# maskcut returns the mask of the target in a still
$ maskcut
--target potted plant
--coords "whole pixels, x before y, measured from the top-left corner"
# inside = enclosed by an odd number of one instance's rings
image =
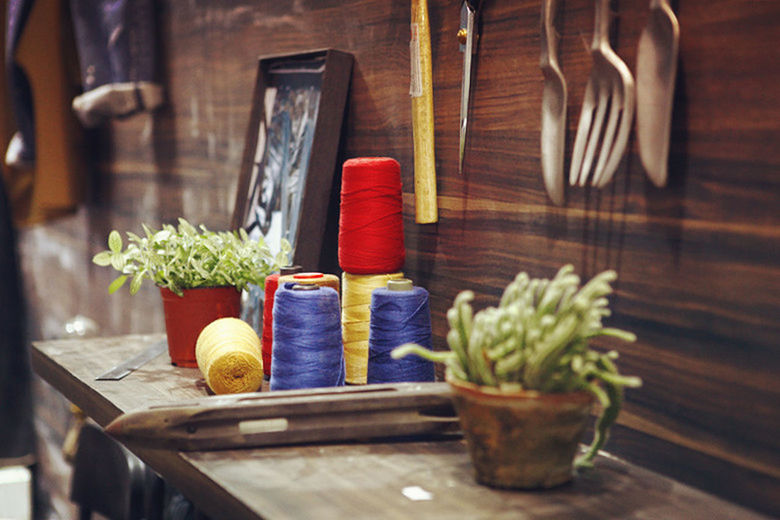
[[[159,287],[163,302],[169,351],[173,365],[196,367],[195,348],[197,336],[204,327],[216,319],[224,317],[240,317],[240,292],[251,283],[263,287],[266,276],[285,263],[289,247],[285,242],[279,254],[274,256],[262,238],[252,241],[244,230],[213,232],[202,225],[196,228],[181,217],[177,227],[166,224],[159,231],[143,225],[145,236],[141,237],[131,232],[126,233],[129,241],[125,249],[120,233],[114,229],[108,236],[108,249],[95,255],[92,260],[96,265],[113,267],[122,274],[109,285],[109,293],[114,293],[130,279],[130,293],[135,295],[144,280],[151,280]]]
[[[609,315],[607,296],[613,291],[609,283],[617,278],[614,271],[601,272],[580,289],[580,280],[571,265],[565,265],[552,280],[532,278],[522,272],[506,287],[498,307],[490,307],[474,314],[470,303],[475,295],[470,291],[460,292],[447,314],[450,330],[447,336],[450,351],[435,352],[410,344],[398,347],[392,354],[398,358],[412,353],[433,361],[447,363],[446,377],[451,387],[478,481],[492,486],[514,488],[552,487],[572,479],[573,467],[587,467],[604,443],[622,405],[624,388],[641,386],[640,378],[621,376],[613,362],[618,352],[598,352],[590,348],[590,340],[603,334],[631,342],[636,339],[633,333],[602,326],[602,318]],[[574,461],[581,436],[585,431],[594,399],[601,404],[601,415],[596,419],[594,439],[585,453]]]

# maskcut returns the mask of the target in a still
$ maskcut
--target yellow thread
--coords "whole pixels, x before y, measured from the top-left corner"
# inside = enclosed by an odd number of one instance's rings
[[[260,341],[253,328],[243,321],[235,318],[221,318],[207,325],[200,334],[196,344],[196,357],[197,363],[208,385],[215,394],[250,392],[256,391],[261,387],[263,379],[263,367]]]
[[[366,384],[367,380],[368,345],[370,321],[370,312],[371,294],[374,289],[386,287],[388,280],[403,278],[403,273],[368,275],[360,275],[344,272],[342,280],[342,331],[346,368],[346,382],[352,384]]]

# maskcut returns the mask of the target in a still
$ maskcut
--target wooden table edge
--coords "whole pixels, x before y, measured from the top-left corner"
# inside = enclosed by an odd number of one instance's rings
[[[214,519],[236,520],[243,519],[258,519],[263,518],[198,469],[196,465],[189,461],[186,454],[171,450],[146,449],[123,445],[170,482],[202,511]],[[37,374],[102,427],[124,412],[36,347],[36,342],[33,342],[31,352],[32,367]]]

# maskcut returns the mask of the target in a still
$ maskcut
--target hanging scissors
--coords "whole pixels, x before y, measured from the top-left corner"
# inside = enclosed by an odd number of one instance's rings
[[[472,70],[472,58],[475,53],[479,30],[478,25],[478,19],[481,0],[463,0],[460,14],[460,27],[458,33],[458,39],[460,43],[460,51],[464,52],[463,65],[460,113],[459,152],[459,173],[462,174],[465,145],[468,123],[468,117]]]

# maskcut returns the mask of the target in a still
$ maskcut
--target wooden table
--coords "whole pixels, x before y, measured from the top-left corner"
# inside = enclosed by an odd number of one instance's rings
[[[633,465],[602,455],[596,461],[597,470],[577,477],[573,483],[553,490],[522,492],[496,490],[476,484],[463,440],[412,442],[334,444],[206,452],[181,453],[167,450],[133,449],[135,453],[214,519],[234,520],[263,518],[372,519],[453,519],[650,518],[665,519],[743,519],[764,518],[755,513]],[[94,381],[96,376],[161,339],[163,335],[135,335],[122,337],[38,342],[33,345],[32,358],[35,371],[103,427],[124,411],[172,401],[195,398],[207,395],[199,370],[173,367],[164,354],[120,381]]]

